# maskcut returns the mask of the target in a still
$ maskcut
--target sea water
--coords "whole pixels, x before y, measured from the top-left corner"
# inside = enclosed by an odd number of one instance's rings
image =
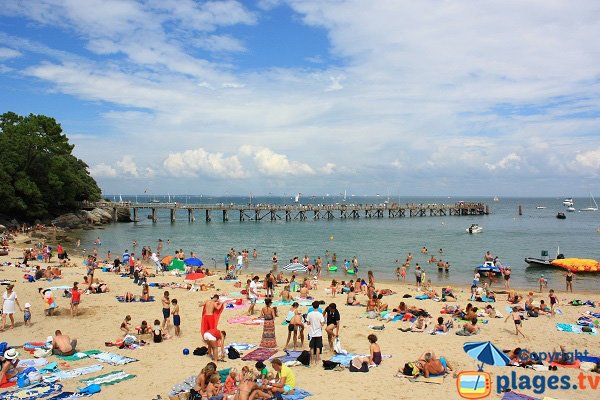
[[[488,250],[500,258],[503,264],[512,266],[512,285],[519,287],[535,287],[540,274],[545,274],[550,287],[564,290],[564,270],[556,268],[529,268],[523,259],[528,256],[539,257],[541,250],[548,250],[550,257],[555,257],[558,248],[567,257],[590,258],[600,260],[600,233],[596,231],[600,226],[600,212],[566,212],[561,198],[502,198],[497,203],[489,197],[451,198],[429,198],[398,197],[388,200],[392,203],[451,204],[461,200],[489,203],[491,214],[483,216],[436,216],[396,218],[364,218],[340,220],[337,213],[334,220],[281,221],[271,222],[268,217],[261,221],[240,221],[236,212],[230,212],[230,222],[223,222],[220,211],[212,211],[212,222],[205,222],[203,211],[195,211],[196,222],[187,222],[187,210],[179,210],[176,215],[176,222],[171,224],[168,210],[159,210],[157,224],[146,217],[150,210],[138,210],[138,222],[111,224],[101,230],[81,231],[82,247],[89,253],[98,235],[103,243],[97,250],[103,258],[110,249],[113,255],[122,254],[125,249],[139,253],[144,244],[156,249],[159,237],[164,241],[162,256],[174,253],[175,249],[184,248],[187,257],[192,250],[201,258],[207,267],[224,271],[224,256],[230,248],[256,250],[259,256],[255,261],[250,255],[250,270],[261,274],[271,269],[271,258],[274,252],[278,254],[280,267],[296,256],[301,258],[307,254],[312,262],[319,255],[325,267],[325,252],[336,253],[340,270],[335,273],[325,272],[325,279],[352,279],[342,271],[343,260],[356,256],[360,265],[358,276],[365,277],[368,270],[373,270],[377,279],[395,278],[396,260],[404,261],[410,251],[413,256],[412,266],[407,273],[407,282],[414,282],[413,267],[417,261],[436,285],[471,283],[474,268],[482,263],[484,253]],[[294,199],[289,197],[225,197],[175,196],[170,199],[181,204],[245,204],[251,203],[294,204]],[[581,289],[592,290],[598,287],[600,275],[577,275],[574,285],[575,290]],[[344,202],[342,196],[300,198],[300,204],[335,204]],[[382,197],[347,197],[346,204],[380,204],[388,199]],[[437,272],[437,265],[426,262],[431,255],[450,263],[450,273]],[[148,202],[152,197],[141,196],[122,196],[123,201]],[[483,227],[483,233],[469,234],[465,231],[473,222]],[[589,207],[589,199],[574,199],[577,209]],[[555,217],[558,211],[565,212],[567,218],[561,221]],[[425,246],[429,251],[428,255],[421,254],[420,249]],[[136,249],[131,248],[133,239],[140,243]],[[167,202],[167,196],[157,196],[158,200]],[[518,215],[518,206],[522,207],[523,216]],[[547,209],[536,209],[544,205]]]

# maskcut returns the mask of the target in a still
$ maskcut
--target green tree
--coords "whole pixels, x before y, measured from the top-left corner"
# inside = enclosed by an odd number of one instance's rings
[[[42,115],[19,116],[11,111],[0,115],[0,196],[3,204],[0,213],[6,216],[29,220],[51,217],[77,209],[77,203],[84,200],[96,201],[100,198],[101,191],[94,179],[90,176],[87,165],[81,160],[72,155],[73,145],[69,144],[67,136],[63,134],[61,126],[52,118]]]

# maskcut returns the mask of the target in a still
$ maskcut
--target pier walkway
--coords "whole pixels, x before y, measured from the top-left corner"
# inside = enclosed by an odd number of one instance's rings
[[[490,210],[487,204],[476,202],[460,202],[453,204],[400,204],[396,203],[370,204],[297,204],[291,205],[271,204],[203,204],[160,203],[106,202],[85,202],[80,204],[82,209],[104,208],[112,210],[116,221],[116,214],[119,209],[133,210],[133,220],[138,221],[139,210],[151,210],[147,217],[154,222],[158,222],[158,210],[164,209],[170,211],[170,221],[175,222],[178,213],[186,213],[188,222],[196,221],[196,211],[209,223],[215,214],[225,222],[233,218],[243,221],[295,221],[318,220],[374,218],[393,218],[439,216],[462,216],[485,215],[489,214]]]

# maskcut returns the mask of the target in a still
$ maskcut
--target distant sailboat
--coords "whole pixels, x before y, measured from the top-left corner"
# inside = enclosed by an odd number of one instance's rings
[[[298,203],[300,198],[301,193],[297,193],[294,198],[295,203]]]
[[[119,195],[119,202],[122,203],[123,203],[123,199],[121,195]]]
[[[344,194],[343,200],[345,203],[347,195],[346,192],[346,191],[345,189]]]
[[[580,209],[580,211],[598,211],[598,206],[593,196],[590,191],[591,200],[590,198],[590,207],[586,208]],[[594,205],[593,207],[592,205],[592,201]]]

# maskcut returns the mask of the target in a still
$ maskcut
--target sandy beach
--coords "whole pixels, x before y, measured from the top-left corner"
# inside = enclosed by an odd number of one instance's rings
[[[214,283],[215,289],[204,291],[150,288],[150,293],[157,301],[146,303],[120,303],[114,297],[129,292],[141,295],[141,288],[128,279],[112,273],[98,271],[95,275],[111,287],[108,293],[82,295],[79,317],[71,318],[69,311],[69,299],[61,297],[61,290],[54,291],[58,306],[58,315],[52,317],[44,316],[44,304],[38,292],[38,287],[71,286],[74,281],[82,282],[85,271],[81,258],[70,257],[77,267],[62,268],[62,279],[51,281],[25,282],[23,269],[5,265],[0,267],[0,279],[16,280],[15,288],[20,304],[31,303],[32,327],[24,327],[22,314],[17,310],[15,328],[0,333],[0,340],[15,346],[28,342],[42,342],[57,329],[78,340],[78,351],[95,349],[115,353],[140,360],[123,366],[111,366],[89,358],[70,362],[72,369],[99,363],[104,369],[87,375],[61,381],[66,391],[84,386],[78,381],[121,369],[135,375],[134,379],[103,387],[101,393],[94,395],[95,399],[152,399],[159,395],[166,398],[172,386],[199,372],[209,361],[207,356],[182,355],[182,349],[187,348],[191,350],[203,345],[200,332],[201,304],[215,293],[240,292],[232,283],[219,280],[219,275],[203,278],[204,283]],[[339,295],[334,299],[323,290],[330,283],[324,277],[312,295],[325,303],[336,302],[341,315],[340,336],[343,348],[352,353],[367,354],[369,347],[366,337],[373,332],[377,335],[383,354],[392,356],[367,373],[351,373],[347,371],[326,371],[320,366],[307,367],[293,366],[298,387],[312,393],[312,399],[342,398],[365,399],[388,399],[395,398],[416,399],[424,397],[450,399],[459,398],[453,374],[447,375],[440,384],[416,382],[394,376],[406,362],[414,361],[426,350],[433,350],[437,356],[445,356],[454,367],[454,371],[476,371],[478,363],[463,351],[463,343],[470,341],[490,341],[501,349],[525,348],[538,352],[552,352],[561,344],[568,350],[588,351],[591,355],[600,356],[599,336],[558,332],[555,326],[557,322],[574,323],[585,310],[597,312],[598,308],[567,306],[572,299],[600,301],[598,293],[564,293],[564,286],[554,288],[560,300],[562,314],[552,317],[543,315],[523,321],[524,338],[515,336],[513,321],[505,322],[504,318],[486,319],[480,323],[481,331],[476,337],[465,337],[454,335],[462,321],[454,321],[454,329],[446,335],[431,335],[427,333],[400,332],[397,328],[410,327],[409,322],[386,322],[382,332],[367,327],[384,323],[365,318],[365,308],[344,306],[346,295]],[[119,326],[126,315],[131,315],[134,328],[146,319],[150,324],[156,319],[162,320],[160,299],[165,289],[180,303],[183,335],[157,344],[152,343],[134,350],[106,347],[104,343],[122,338]],[[467,286],[454,288],[459,301],[446,303],[415,299],[416,291],[411,268],[407,284],[392,281],[380,282],[375,276],[377,289],[387,288],[397,293],[383,298],[394,309],[401,301],[427,310],[436,321],[444,304],[467,305],[469,292]],[[227,332],[226,346],[229,342],[260,344],[262,327],[227,323],[228,319],[247,313],[247,308],[224,310],[219,327]],[[492,398],[501,398],[496,392],[496,378],[501,375],[535,376],[568,375],[574,383],[582,370],[561,368],[557,371],[538,372],[525,368],[484,366],[484,370],[492,375]],[[557,399],[588,399],[596,396],[592,390],[551,390],[547,388],[544,394],[536,394],[531,390],[515,390],[539,398],[546,396]],[[288,330],[281,324],[290,306],[281,306],[275,324],[278,347],[283,348]],[[0,263],[17,262],[21,256],[24,237],[20,236],[8,255],[0,257]],[[219,368],[253,366],[254,362],[245,362],[238,359],[218,363]],[[167,275],[149,279],[155,283],[183,282],[183,278]],[[499,295],[494,307],[506,316],[506,295]],[[547,289],[543,294],[535,293],[535,303],[542,299],[549,303]],[[239,277],[242,282],[251,277],[251,271],[244,271]],[[33,357],[21,349],[21,359]],[[531,288],[522,288],[518,292],[524,296]],[[326,350],[322,358],[327,359],[333,355]],[[366,304],[366,296],[360,295],[361,304]],[[55,356],[48,356],[49,361],[59,361]],[[591,372],[584,372],[591,376],[600,376]],[[485,303],[473,303],[482,308]],[[258,304],[256,308],[258,314],[262,305]],[[45,267],[44,263],[31,263]],[[412,298],[402,298],[407,293]]]

